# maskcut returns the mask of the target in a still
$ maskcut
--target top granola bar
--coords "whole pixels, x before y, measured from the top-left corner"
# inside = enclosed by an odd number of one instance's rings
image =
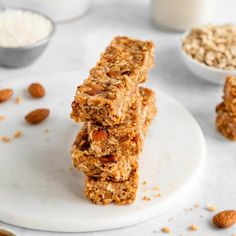
[[[143,82],[146,80],[148,71],[153,66],[154,56],[154,46],[152,42],[148,41],[142,41],[125,37],[116,36],[102,55],[99,61],[94,68],[91,69],[89,77],[85,80],[83,84],[78,87],[76,93],[75,98],[72,104],[72,118],[77,122],[84,122],[89,121],[93,123],[99,123],[105,126],[111,126],[122,122],[128,109],[132,103],[132,98],[137,88],[138,84]]]

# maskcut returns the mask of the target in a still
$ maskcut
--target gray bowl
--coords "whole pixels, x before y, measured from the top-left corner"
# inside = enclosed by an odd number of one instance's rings
[[[39,58],[42,53],[43,53],[50,41],[55,31],[55,25],[53,21],[48,17],[38,12],[26,9],[16,8],[11,8],[14,9],[28,11],[38,14],[46,18],[51,22],[52,26],[52,30],[48,36],[42,40],[35,42],[37,43],[30,44],[26,46],[20,47],[1,47],[0,45],[0,66],[14,68],[24,67],[29,65],[33,63],[35,60]]]

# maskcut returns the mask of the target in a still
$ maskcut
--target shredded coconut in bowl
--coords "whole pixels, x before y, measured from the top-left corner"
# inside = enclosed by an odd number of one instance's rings
[[[53,26],[51,22],[45,17],[39,14],[30,11],[24,10],[8,9],[0,12],[0,47],[23,47],[37,42],[47,37],[53,30]]]

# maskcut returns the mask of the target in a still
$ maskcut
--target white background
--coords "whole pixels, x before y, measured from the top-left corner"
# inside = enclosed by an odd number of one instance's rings
[[[188,71],[182,61],[178,50],[181,34],[159,30],[151,24],[149,15],[149,2],[138,0],[96,0],[87,15],[83,18],[73,22],[59,25],[54,38],[49,47],[40,59],[33,65],[27,68],[14,70],[0,69],[0,84],[12,77],[20,76],[21,80],[25,75],[68,70],[87,70],[92,67],[98,58],[99,54],[114,35],[127,35],[144,39],[152,39],[156,44],[156,65],[150,75],[148,86],[161,89],[181,102],[193,115],[199,123],[205,135],[207,146],[207,161],[204,173],[198,185],[194,187],[194,191],[180,202],[176,207],[163,215],[139,225],[123,229],[108,231],[71,235],[93,235],[97,236],[106,235],[161,235],[160,228],[167,226],[171,228],[171,235],[202,235],[206,236],[219,235],[229,236],[236,232],[236,226],[223,231],[213,228],[210,222],[213,214],[204,209],[208,204],[217,206],[218,210],[231,209],[236,209],[236,144],[224,139],[214,128],[215,112],[215,106],[220,102],[222,94],[222,88],[201,80]],[[236,22],[236,0],[215,0],[216,7],[213,22]],[[0,226],[7,226],[23,236],[53,236],[57,233],[33,231],[10,226],[0,222]],[[199,226],[198,232],[189,232],[187,228],[189,224],[195,224]],[[191,211],[183,209],[192,208],[195,203],[199,204],[201,208],[195,208]],[[64,236],[70,234],[59,234]]]

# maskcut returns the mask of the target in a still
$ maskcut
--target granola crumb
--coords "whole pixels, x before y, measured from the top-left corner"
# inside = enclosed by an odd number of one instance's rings
[[[46,128],[45,130],[44,128],[44,133],[48,133],[49,131],[50,130]]]
[[[160,192],[159,194],[154,194],[154,197],[161,197],[161,196]]]
[[[215,206],[211,205],[207,206],[206,208],[209,212],[213,212],[217,210],[217,208]]]
[[[168,227],[164,227],[160,230],[164,233],[170,233],[170,228]]]
[[[147,183],[147,181],[143,181],[143,185],[146,185]]]
[[[22,136],[22,132],[20,131],[16,131],[14,135],[14,138],[18,138]]]
[[[200,206],[197,202],[194,206],[195,208],[199,208]]]
[[[4,136],[0,138],[3,142],[8,143],[10,142],[10,138],[6,136]]]
[[[5,120],[7,118],[3,115],[0,115],[0,121]]]
[[[198,230],[198,226],[193,224],[192,224],[187,228],[192,231],[197,231]]]
[[[17,105],[18,104],[21,104],[23,100],[22,99],[21,97],[17,97],[15,101]]]
[[[144,196],[142,199],[145,201],[150,201],[152,199],[150,197]]]

